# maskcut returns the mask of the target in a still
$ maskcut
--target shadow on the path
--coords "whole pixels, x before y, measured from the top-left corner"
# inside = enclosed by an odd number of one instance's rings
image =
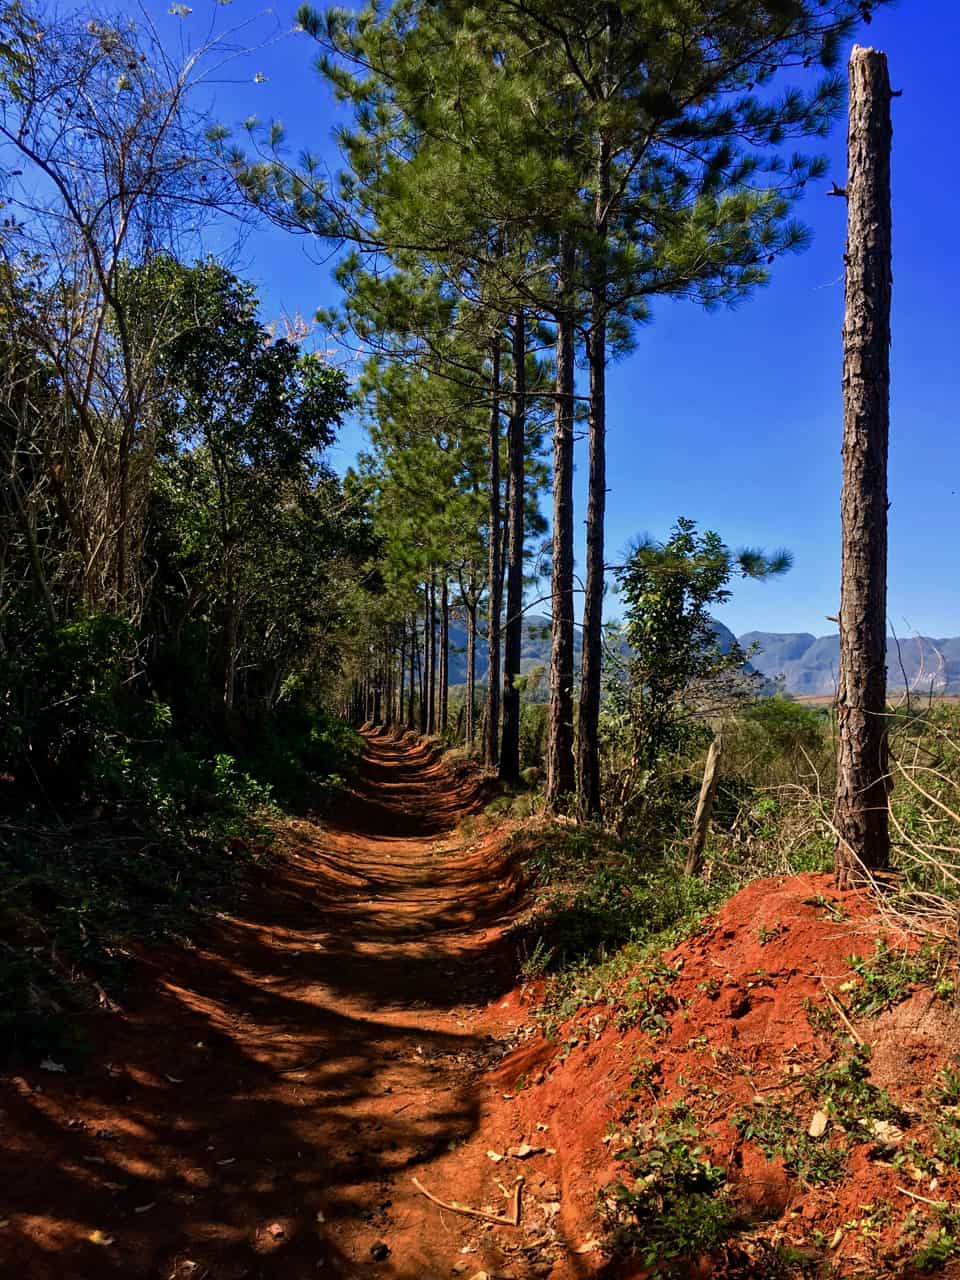
[[[370,1244],[405,1230],[391,1215],[391,1184],[467,1137],[477,1125],[474,1073],[499,1053],[497,1044],[470,1029],[468,1012],[510,986],[513,972],[499,930],[517,899],[518,877],[492,839],[457,848],[456,821],[481,806],[477,783],[452,779],[429,751],[372,738],[358,787],[323,828],[300,824],[283,860],[249,883],[240,911],[215,923],[202,944],[145,956],[141,988],[123,1020],[93,1025],[100,1043],[86,1070],[75,1077],[36,1071],[2,1084],[0,1139],[0,1275],[6,1280],[45,1280],[113,1276],[184,1280],[367,1275],[332,1242],[344,1233]],[[370,1274],[414,1280],[388,1259]]]

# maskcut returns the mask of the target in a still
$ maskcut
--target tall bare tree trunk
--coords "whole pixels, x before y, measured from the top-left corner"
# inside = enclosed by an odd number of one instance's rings
[[[837,698],[838,776],[834,821],[837,834],[836,871],[840,886],[861,882],[888,865],[890,848],[888,822],[888,755],[886,701],[887,459],[888,455],[890,311],[892,285],[890,159],[892,135],[889,78],[885,54],[855,46],[850,61],[849,176],[843,385],[844,407],[839,685]]]
[[[574,259],[572,247],[567,239],[560,251],[560,299],[557,318],[556,365],[556,401],[553,458],[553,510],[551,608],[551,651],[550,655],[546,799],[551,808],[561,807],[575,787],[573,743],[574,623],[573,590],[574,555],[573,550],[574,329],[571,296]]]
[[[606,409],[605,405],[606,333],[605,298],[595,294],[593,323],[589,341],[590,391],[588,500],[586,530],[586,565],[577,746],[578,792],[578,815],[581,821],[597,816],[601,809],[599,738],[602,674],[603,640],[602,620],[604,589],[604,529],[606,494],[605,444]]]
[[[448,581],[445,571],[442,578],[441,593],[440,631],[439,686],[439,733],[445,734],[448,724],[449,692],[449,600]]]
[[[410,624],[410,671],[408,701],[407,726],[411,731],[415,729],[415,708],[418,655],[418,643],[416,611],[411,615]]]
[[[425,584],[424,593],[423,648],[421,653],[418,645],[417,661],[418,667],[420,706],[419,704],[419,732],[423,735],[427,734],[428,715],[427,696],[429,649],[429,614],[427,589]]]
[[[593,264],[591,298],[592,320],[588,346],[590,386],[588,495],[586,529],[586,564],[577,745],[577,784],[578,816],[582,822],[601,813],[601,789],[599,739],[603,646],[602,620],[605,574],[604,533],[606,499],[606,375],[607,353],[607,265],[602,256],[608,233],[611,175],[611,147],[608,137],[601,133],[598,140],[596,171],[597,187],[593,226],[599,247],[599,260]],[[606,51],[604,73],[604,92],[607,88],[614,5],[607,5]]]
[[[499,775],[503,781],[518,782],[520,775],[520,727],[521,703],[519,683],[522,649],[523,614],[524,526],[524,489],[526,402],[525,366],[526,352],[525,317],[521,308],[514,317],[512,338],[513,386],[513,403],[508,432],[509,496],[507,518],[508,530],[506,618],[504,652],[503,717]]]
[[[405,684],[406,668],[406,621],[402,619],[400,625],[400,635],[397,678],[398,684],[398,690],[396,716],[397,727],[402,729],[404,717]]]
[[[488,767],[496,767],[499,755],[500,685],[501,674],[500,651],[500,626],[502,603],[501,495],[500,458],[500,336],[498,333],[493,345],[491,357],[491,401],[489,435],[489,563],[488,586],[488,663],[484,742],[484,761]]]
[[[471,563],[469,592],[469,602],[466,603],[467,619],[467,661],[466,684],[466,742],[469,749],[473,749],[476,732],[476,649],[477,627],[477,586],[475,569]]]
[[[437,723],[436,713],[437,707],[437,645],[436,622],[436,584],[435,575],[432,571],[427,588],[427,671],[427,733],[432,736],[436,733]]]

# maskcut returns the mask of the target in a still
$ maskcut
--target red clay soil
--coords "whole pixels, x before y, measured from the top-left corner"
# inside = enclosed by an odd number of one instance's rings
[[[761,881],[732,898],[702,932],[665,957],[679,975],[670,985],[663,1034],[619,1030],[606,992],[549,1042],[533,1031],[524,991],[513,989],[513,956],[505,933],[523,897],[504,834],[462,822],[483,806],[477,779],[453,773],[424,747],[371,736],[359,785],[329,821],[292,823],[282,852],[249,886],[238,912],[215,920],[199,945],[145,956],[141,982],[122,1017],[101,1018],[88,1029],[96,1049],[82,1073],[62,1075],[35,1070],[0,1083],[0,1277],[19,1280],[114,1276],[157,1280],[336,1277],[627,1280],[644,1274],[637,1264],[607,1259],[599,1246],[598,1191],[628,1174],[617,1156],[638,1118],[655,1130],[658,1115],[676,1098],[698,1098],[713,1155],[731,1169],[753,1240],[817,1248],[841,1276],[867,1275],[901,1229],[909,1208],[930,1209],[897,1188],[931,1199],[960,1200],[952,1173],[933,1186],[858,1146],[842,1183],[808,1188],[739,1137],[729,1117],[758,1098],[790,1095],[795,1078],[833,1053],[828,1037],[811,1029],[804,1001],[821,1006],[851,977],[847,956],[871,951],[880,926],[864,898],[835,892],[825,876]],[[910,1110],[960,1045],[960,1022],[928,993],[918,993],[857,1032],[873,1045],[873,1078]],[[889,1201],[894,1215],[872,1235],[855,1226],[876,1202]],[[658,1088],[636,1087],[637,1067],[648,1059],[660,1068]],[[518,1225],[487,1221],[512,1216],[521,1177]],[[817,904],[818,895],[837,902],[843,918]]]
[[[633,1180],[616,1153],[637,1141],[638,1127],[655,1137],[658,1122],[677,1100],[692,1104],[712,1159],[729,1170],[744,1221],[746,1244],[732,1248],[739,1265],[720,1258],[691,1267],[691,1274],[767,1275],[750,1262],[765,1243],[802,1252],[837,1276],[907,1275],[906,1260],[938,1226],[933,1202],[960,1205],[960,1174],[951,1166],[921,1175],[905,1147],[911,1140],[931,1153],[931,1098],[944,1066],[960,1064],[960,1020],[955,1009],[923,987],[875,1018],[849,1022],[849,1028],[870,1050],[870,1079],[910,1115],[909,1129],[891,1150],[863,1138],[854,1148],[841,1181],[813,1187],[786,1173],[782,1159],[768,1160],[756,1144],[743,1140],[730,1119],[742,1109],[782,1100],[806,1128],[820,1102],[802,1090],[803,1074],[838,1057],[837,1037],[813,1029],[807,1010],[836,1011],[857,979],[848,962],[851,955],[871,956],[878,935],[910,949],[911,942],[885,929],[868,897],[836,891],[828,875],[755,881],[723,905],[704,930],[662,957],[679,975],[667,985],[666,1027],[660,1035],[618,1030],[613,1011],[617,992],[605,993],[562,1028],[553,1047],[532,1041],[507,1058],[494,1073],[507,1090],[519,1075],[534,1082],[519,1093],[518,1128],[546,1124],[563,1157],[558,1181],[562,1223],[567,1239],[583,1238],[594,1226],[599,1191],[613,1182]],[[601,1272],[628,1280],[650,1274],[634,1263],[622,1262]],[[822,1141],[840,1142],[842,1134],[832,1123]],[[939,1275],[960,1277],[960,1264],[951,1261]],[[646,1066],[646,1082],[637,1084],[638,1064]]]

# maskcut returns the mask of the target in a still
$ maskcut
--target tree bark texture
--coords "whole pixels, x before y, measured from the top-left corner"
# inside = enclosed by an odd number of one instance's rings
[[[398,691],[396,721],[398,727],[402,728],[404,719],[406,662],[406,630],[405,619],[401,619],[400,628],[400,637],[398,661]]]
[[[891,139],[891,93],[885,54],[855,46],[850,61],[849,162],[843,381],[844,406],[839,684],[837,698],[838,778],[834,817],[837,836],[836,871],[841,887],[871,878],[869,873],[887,867],[889,860],[886,682],[887,462],[888,458],[890,310],[892,285],[890,167]]]
[[[410,663],[407,726],[411,731],[415,728],[415,708],[418,658],[417,645],[417,625],[416,612],[410,618]]]
[[[448,723],[449,691],[449,598],[448,581],[444,572],[441,589],[440,633],[439,686],[439,730],[442,735],[446,732]]]
[[[427,588],[428,602],[427,606],[428,620],[427,641],[428,649],[428,671],[427,694],[428,709],[427,720],[427,733],[431,736],[435,734],[437,729],[437,630],[436,587],[435,575],[432,571]]]
[[[506,615],[504,653],[503,716],[499,776],[503,781],[518,782],[520,775],[520,731],[521,701],[519,683],[522,648],[523,616],[525,441],[526,409],[525,361],[526,355],[525,316],[521,308],[514,317],[512,334],[513,402],[508,431],[508,460],[509,482]]]
[[[602,623],[604,587],[604,531],[606,488],[605,448],[606,404],[606,334],[605,295],[599,292],[594,299],[594,319],[589,342],[590,394],[588,501],[586,529],[586,569],[577,747],[578,784],[578,816],[582,822],[600,814],[601,805],[599,742],[599,722],[601,698],[603,636]]]
[[[429,623],[428,592],[425,584],[424,593],[423,647],[419,643],[419,634],[416,635],[418,675],[419,685],[419,733],[424,736],[427,732],[427,692],[429,647],[428,643]]]
[[[561,808],[575,786],[573,742],[574,627],[573,585],[574,558],[573,549],[574,335],[570,293],[574,262],[572,249],[568,242],[561,249],[560,304],[558,308],[556,351],[556,401],[553,450],[553,496],[551,644],[549,689],[546,800],[550,808]]]
[[[606,455],[607,265],[601,252],[592,269],[591,307],[592,319],[588,348],[590,386],[588,495],[586,527],[586,561],[577,746],[577,777],[578,817],[583,821],[599,816],[601,809],[599,734],[603,645],[602,620],[605,572],[604,553],[604,531],[606,496]],[[608,137],[601,133],[598,139],[596,171],[597,185],[594,216],[595,232],[599,245],[605,246],[608,232],[611,179],[611,147]],[[606,92],[614,5],[607,5],[606,51],[603,81]]]
[[[476,575],[471,564],[470,583],[470,598],[466,605],[467,619],[467,662],[466,685],[466,740],[468,748],[472,749],[475,741],[476,699],[476,658],[477,610]]]
[[[500,651],[500,626],[502,602],[501,517],[500,436],[500,339],[499,334],[493,344],[491,359],[491,397],[489,439],[489,542],[488,597],[488,663],[484,742],[484,762],[489,767],[496,767],[499,755],[500,686],[501,674]]]

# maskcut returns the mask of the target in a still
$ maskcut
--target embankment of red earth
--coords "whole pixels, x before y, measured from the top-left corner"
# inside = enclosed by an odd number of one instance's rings
[[[695,1161],[684,1213],[722,1207],[730,1238],[702,1255],[668,1260],[675,1274],[732,1276],[960,1274],[950,1256],[960,1244],[960,1099],[960,1028],[953,977],[916,940],[897,933],[864,894],[837,891],[827,875],[758,880],[734,896],[691,937],[650,967],[616,983],[559,1028],[552,1040],[532,1030],[537,991],[518,989],[489,1009],[492,1023],[526,1022],[523,1042],[485,1077],[480,1125],[470,1142],[431,1171],[434,1192],[443,1199],[444,1172],[459,1201],[477,1204],[509,1191],[516,1176],[524,1177],[525,1219],[522,1228],[459,1223],[462,1243],[488,1275],[635,1279],[650,1274],[651,1232],[644,1225],[669,1221],[680,1172]],[[697,1192],[695,1171],[705,1163],[718,1171],[719,1186]],[[619,1253],[608,1246],[616,1235],[628,1243]]]

